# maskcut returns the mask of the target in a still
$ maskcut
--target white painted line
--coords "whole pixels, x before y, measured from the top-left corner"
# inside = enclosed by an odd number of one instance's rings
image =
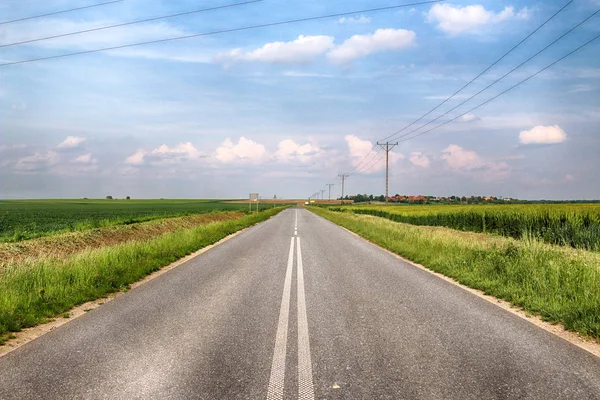
[[[284,382],[285,372],[288,325],[290,302],[291,282],[292,278],[294,247],[294,239],[292,236],[290,247],[286,274],[285,278],[281,305],[272,364],[269,384],[268,387],[267,400],[279,400],[283,399]]]
[[[312,368],[309,339],[307,318],[305,296],[303,270],[302,258],[300,242],[300,238],[297,236],[297,279],[298,335],[298,400],[314,400],[314,391],[312,373]]]

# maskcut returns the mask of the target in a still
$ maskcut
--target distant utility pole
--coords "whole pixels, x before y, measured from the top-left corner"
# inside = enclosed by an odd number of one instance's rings
[[[328,185],[329,191],[329,201],[331,201],[331,187],[335,185],[333,184],[326,184],[327,187]]]
[[[341,198],[343,201],[344,195],[344,188],[345,178],[347,178],[350,176],[347,174],[339,174],[338,177],[341,177],[342,181],[342,189]]]
[[[383,149],[386,151],[386,194],[385,199],[386,205],[388,205],[388,201],[389,177],[389,153],[393,148],[394,147],[398,145],[398,142],[394,143],[388,143],[390,142],[383,143],[379,143],[378,141],[377,145],[378,145]]]
[[[327,190],[323,189],[321,191],[321,199],[324,200],[324,192]]]

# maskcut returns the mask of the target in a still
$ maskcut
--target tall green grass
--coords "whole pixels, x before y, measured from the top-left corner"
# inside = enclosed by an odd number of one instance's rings
[[[389,250],[425,266],[430,269],[456,279],[461,283],[507,301],[529,312],[540,315],[546,321],[562,323],[568,329],[600,339],[600,257],[597,253],[544,244],[532,237],[522,240],[462,232],[440,227],[427,227],[398,223],[372,216],[335,212],[326,209],[310,208],[313,212],[332,221]]]
[[[525,236],[532,237],[547,243],[596,251],[600,250],[600,206],[587,207],[583,205],[567,206],[559,205],[459,206],[426,206],[366,207],[353,207],[335,208],[331,211],[347,210],[359,214],[371,215],[386,218],[393,221],[422,226],[441,226],[464,231],[499,234],[503,236],[520,239]]]
[[[265,220],[276,214],[286,207],[279,208],[244,216],[240,219],[201,225],[196,228],[172,232],[150,240],[129,242],[122,244],[80,253],[65,260],[48,258],[25,264],[7,266],[0,275],[0,341],[10,332],[14,332],[37,324],[62,313],[77,305],[96,299],[119,290],[153,272],[201,248],[214,243],[237,231]]]

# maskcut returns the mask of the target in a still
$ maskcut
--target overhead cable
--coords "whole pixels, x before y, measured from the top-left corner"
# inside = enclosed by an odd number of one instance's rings
[[[456,120],[474,111],[487,104],[524,83],[536,76],[545,71],[559,62],[565,59],[578,51],[588,45],[600,38],[600,34],[599,34],[575,49],[564,56],[553,62],[542,69],[524,79],[493,97],[463,113],[432,128],[428,130],[419,133],[413,136],[402,139],[400,142],[404,142],[410,140],[428,133]]]
[[[413,133],[420,130],[436,121],[460,107],[499,82],[533,59],[566,36],[600,12],[600,9],[599,9],[575,26],[564,33],[552,42],[521,63],[481,90],[460,103],[454,107],[425,124],[415,129],[397,137],[394,136],[395,139],[399,139],[408,136]]]
[[[23,41],[0,45],[0,48],[26,44],[42,41],[64,37],[76,35],[120,27],[143,23],[158,20],[171,18],[198,13],[228,8],[260,2],[264,0],[252,0],[244,2],[231,4],[201,9],[173,14],[134,21],[89,29],[83,30],[62,34],[27,40]]]
[[[1,22],[0,21],[0,25],[23,21],[28,20],[39,18],[55,15],[65,13],[86,9],[102,6],[110,4],[117,3],[124,1],[125,0],[114,0],[112,1],[97,4],[74,8],[43,14],[27,17]]]
[[[243,31],[262,28],[323,19],[365,13],[394,9],[409,7],[420,5],[443,2],[445,0],[432,0],[399,5],[367,9],[338,13],[296,19],[253,25],[242,27],[219,30],[208,32],[181,36],[123,45],[114,46],[96,49],[36,58],[10,62],[0,64],[0,67],[29,63],[46,60],[62,58],[80,55],[121,49],[151,44],[170,42],[178,40],[215,35],[219,34]]]
[[[570,0],[562,7],[535,29],[519,42],[476,76],[451,95],[445,99],[426,113],[401,129],[385,137],[381,141],[387,140],[409,128],[426,117],[453,98],[486,73],[516,49],[548,23],[552,20],[575,0]],[[364,160],[372,153],[376,146],[374,145],[371,150],[363,159]],[[355,166],[355,170],[363,161],[362,160]]]

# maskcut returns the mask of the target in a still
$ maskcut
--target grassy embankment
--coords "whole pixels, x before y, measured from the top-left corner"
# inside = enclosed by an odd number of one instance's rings
[[[122,243],[79,252],[66,257],[50,256],[18,262],[7,265],[0,272],[0,344],[7,340],[13,332],[38,324],[57,316],[80,304],[102,297],[125,288],[130,284],[159,269],[201,248],[214,243],[235,232],[265,220],[281,211],[284,206],[258,213],[246,215],[239,214],[236,219],[206,223],[190,228],[176,230],[141,240],[130,240]]]
[[[552,323],[562,323],[566,328],[600,340],[600,255],[594,252],[551,245],[534,240],[519,240],[497,236],[457,231],[442,227],[417,226],[395,222],[382,218],[345,212],[336,212],[318,208],[309,208],[315,213],[393,252],[425,266],[430,269],[455,279],[461,283],[507,301]]]
[[[351,206],[337,209],[361,214],[372,215],[389,219],[393,221],[422,226],[441,226],[464,231],[496,234],[517,239],[532,237],[547,243],[591,250],[600,251],[600,204],[567,204],[533,205],[417,205],[385,206]]]

